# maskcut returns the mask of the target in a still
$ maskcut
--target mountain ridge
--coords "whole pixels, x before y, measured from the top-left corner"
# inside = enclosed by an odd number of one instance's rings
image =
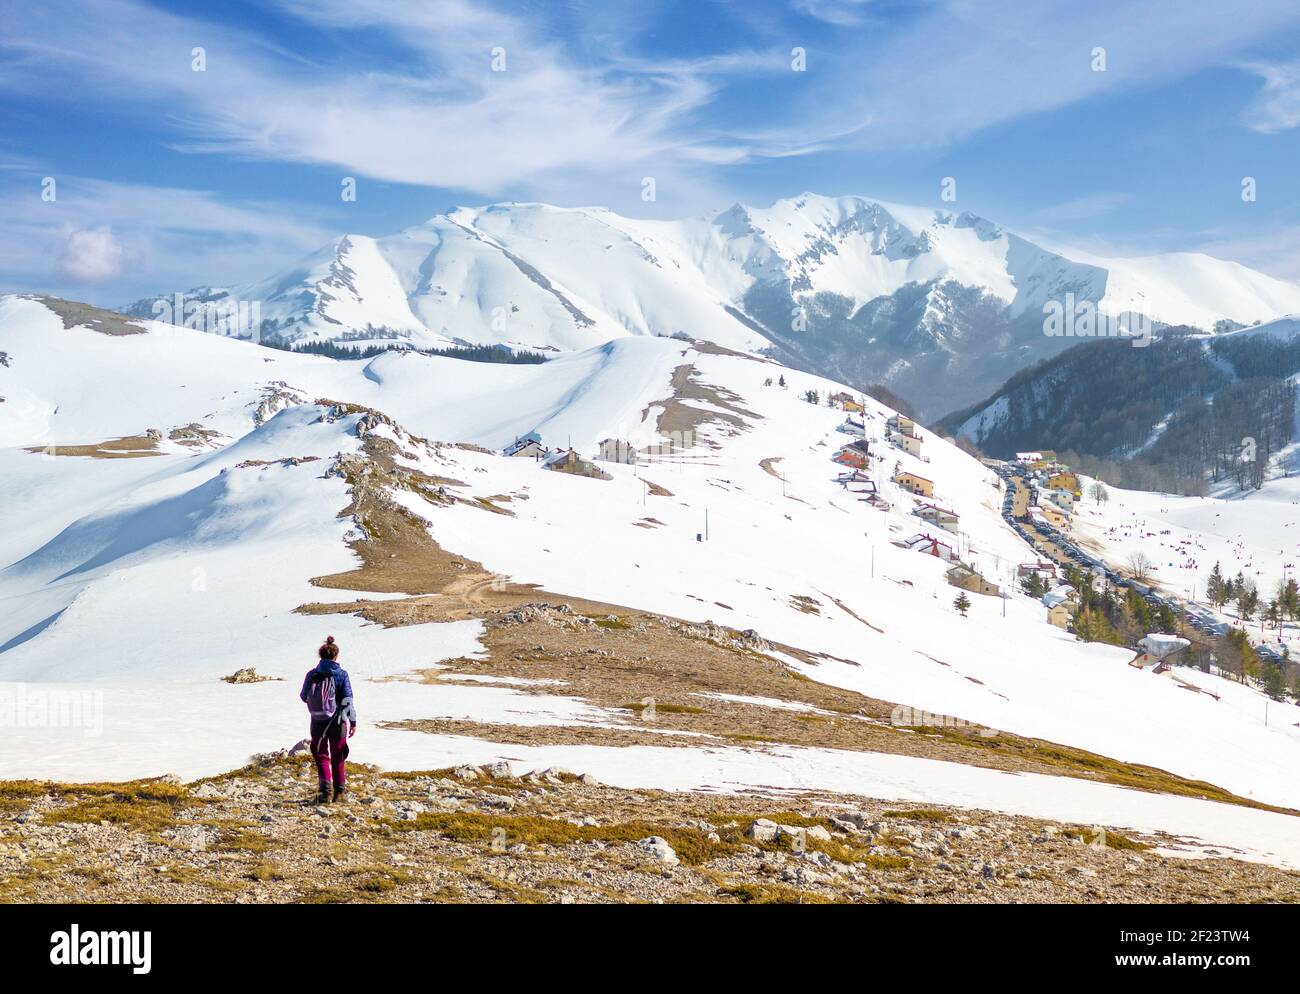
[[[1049,249],[969,211],[906,206],[865,197],[804,194],[761,208],[738,203],[704,216],[667,221],[629,218],[604,208],[511,203],[456,208],[384,238],[348,234],[267,279],[222,290],[200,288],[199,307],[235,300],[259,303],[262,336],[290,345],[310,341],[396,341],[427,347],[477,343],[566,352],[627,335],[687,336],[746,351],[762,351],[787,363],[861,388],[881,382],[931,419],[982,399],[1015,371],[1072,343],[1044,335],[1043,307],[1072,298],[1110,314],[1141,313],[1160,326],[1191,325],[1207,331],[1226,321],[1241,325],[1300,311],[1300,286],[1197,253],[1179,253],[1132,259],[1104,259],[1082,252]],[[169,296],[138,300],[124,308],[129,315],[151,317]]]
[[[1290,473],[1296,455],[1291,445],[1297,435],[1295,387],[1300,378],[1300,319],[1289,315],[1272,322],[1217,334],[1166,333],[1139,349],[1124,341],[1086,341],[1013,374],[998,390],[977,404],[955,411],[936,423],[938,429],[969,440],[993,458],[1012,458],[1015,452],[1047,448],[1070,453],[1069,461],[1113,483],[1137,489],[1200,494],[1224,480],[1258,490],[1270,475]],[[1248,461],[1239,457],[1246,439],[1253,440]]]

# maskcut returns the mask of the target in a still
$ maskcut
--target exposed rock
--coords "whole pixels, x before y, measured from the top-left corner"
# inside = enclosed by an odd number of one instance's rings
[[[221,678],[226,682],[232,684],[250,684],[275,680],[276,678],[258,674],[254,667],[247,667],[238,669],[232,674]]]
[[[823,841],[830,841],[831,833],[824,827],[819,825],[805,826],[790,826],[782,824],[777,824],[777,837],[781,839],[789,839],[798,843],[802,843],[809,839],[815,839]]]
[[[387,775],[360,764],[350,778],[353,806],[310,806],[316,779],[309,759],[281,752],[225,776],[161,791],[147,781],[108,797],[99,786],[56,785],[11,797],[0,816],[0,874],[9,900],[48,902],[290,902],[304,900],[506,902],[527,899],[577,903],[627,901],[651,903],[700,900],[1022,902],[1136,903],[1239,900],[1246,893],[1267,901],[1300,901],[1300,874],[1214,856],[1185,861],[1148,851],[1071,845],[1066,838],[1087,830],[1073,825],[1050,834],[1036,819],[947,810],[943,822],[899,816],[886,803],[815,793],[781,800],[809,820],[834,810],[837,846],[828,853],[826,825],[781,825],[770,797],[601,787],[592,778],[541,770],[525,778],[487,780],[474,767],[472,777],[420,774]],[[140,823],[96,817],[99,805],[115,816],[138,804]],[[1162,838],[1128,837],[1133,846],[1158,844]],[[447,820],[428,816],[453,810],[465,817]],[[154,797],[174,794],[180,802],[160,805]],[[28,871],[38,858],[46,863],[38,875]]]
[[[753,820],[746,830],[745,835],[760,843],[770,842],[775,840],[781,832],[781,826],[769,820],[760,818]]]
[[[680,862],[676,853],[664,839],[658,836],[652,836],[641,840],[637,844],[640,849],[661,864],[669,866],[675,866]]]

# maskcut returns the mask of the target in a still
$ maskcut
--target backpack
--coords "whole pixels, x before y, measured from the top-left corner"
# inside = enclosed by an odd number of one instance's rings
[[[312,719],[328,719],[333,717],[337,709],[336,685],[333,677],[329,675],[321,675],[309,686],[306,702]]]

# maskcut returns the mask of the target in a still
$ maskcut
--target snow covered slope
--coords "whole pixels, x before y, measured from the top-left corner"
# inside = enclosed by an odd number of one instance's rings
[[[956,613],[944,562],[894,543],[929,532],[1004,588],[1029,551],[1000,519],[998,480],[979,463],[922,429],[920,457],[884,442],[885,408],[868,402],[866,433],[878,455],[868,467],[890,509],[875,509],[836,483],[841,412],[805,402],[804,393],[841,387],[753,356],[659,338],[624,338],[538,366],[478,364],[406,353],[340,363],[148,323],[142,333],[112,336],[64,324],[34,300],[0,299],[0,394],[21,413],[0,444],[0,696],[81,701],[99,720],[62,728],[21,725],[0,757],[0,775],[99,779],[175,771],[187,776],[215,772],[301,737],[297,682],[324,630],[344,644],[363,711],[355,758],[388,766],[430,768],[494,756],[559,763],[618,783],[729,788],[814,786],[1176,832],[1285,865],[1300,865],[1289,816],[1051,776],[1019,776],[950,762],[831,749],[755,748],[731,745],[529,747],[383,727],[380,722],[447,717],[494,723],[627,728],[627,713],[596,707],[558,687],[452,686],[383,679],[479,652],[479,621],[377,626],[350,615],[310,616],[293,612],[307,601],[352,601],[352,592],[311,586],[309,578],[355,567],[348,481],[338,468],[375,431],[393,441],[399,462],[446,481],[454,502],[403,490],[391,498],[421,516],[439,546],[519,582],[697,622],[711,620],[801,651],[771,654],[814,680],[998,730],[1038,737],[1210,782],[1256,800],[1299,808],[1300,709],[1277,706],[1272,723],[1128,666],[1127,651],[1079,642],[1047,624],[1036,600],[973,595],[969,618]],[[601,438],[653,441],[671,427],[679,445],[636,466],[602,463],[607,481],[548,472],[536,463],[436,441],[499,446],[530,430],[590,457]],[[896,467],[933,480],[936,500],[961,516],[950,536],[914,516],[918,501],[891,482]],[[105,459],[78,454],[109,436],[136,436],[158,428],[157,456]],[[249,664],[282,681],[235,688],[218,678]],[[218,433],[196,446],[171,437],[171,428],[195,425]],[[398,428],[352,405],[382,410]],[[507,498],[511,515],[484,509]]]
[[[1079,505],[1074,524],[1077,534],[1121,569],[1139,549],[1152,561],[1151,582],[1161,589],[1210,611],[1206,598],[1206,582],[1216,562],[1227,579],[1241,575],[1255,583],[1263,603],[1273,598],[1280,580],[1300,576],[1300,476],[1269,479],[1260,490],[1230,498],[1177,496],[1109,487],[1109,500],[1100,506],[1088,500]],[[1286,644],[1293,659],[1300,656],[1300,625],[1292,618],[1280,630],[1262,627],[1258,615],[1246,627],[1254,643]],[[1225,622],[1241,624],[1231,605],[1220,615]]]
[[[1042,306],[1070,293],[1113,314],[1139,310],[1158,322],[1211,328],[1221,318],[1246,323],[1300,310],[1300,287],[1205,255],[1183,254],[1115,260],[1043,248],[974,214],[890,204],[865,198],[803,195],[760,208],[736,205],[708,217],[675,221],[637,220],[598,208],[559,208],[527,202],[458,209],[384,239],[347,235],[289,270],[252,285],[230,288],[229,299],[261,302],[264,334],[290,342],[372,339],[439,345],[449,340],[567,350],[589,347],[622,335],[687,335],[742,349],[773,348],[777,355],[802,367],[862,386],[879,381],[900,392],[927,415],[936,416],[988,394],[1010,373],[1070,342],[1042,334]],[[128,307],[131,314],[154,317],[153,299]]]

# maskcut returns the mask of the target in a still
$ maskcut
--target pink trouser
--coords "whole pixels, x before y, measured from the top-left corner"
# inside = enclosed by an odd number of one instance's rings
[[[347,722],[342,722],[330,727],[327,719],[313,719],[311,723],[310,749],[317,768],[318,777],[321,782],[344,786],[346,777],[345,764],[349,751],[347,740]]]

